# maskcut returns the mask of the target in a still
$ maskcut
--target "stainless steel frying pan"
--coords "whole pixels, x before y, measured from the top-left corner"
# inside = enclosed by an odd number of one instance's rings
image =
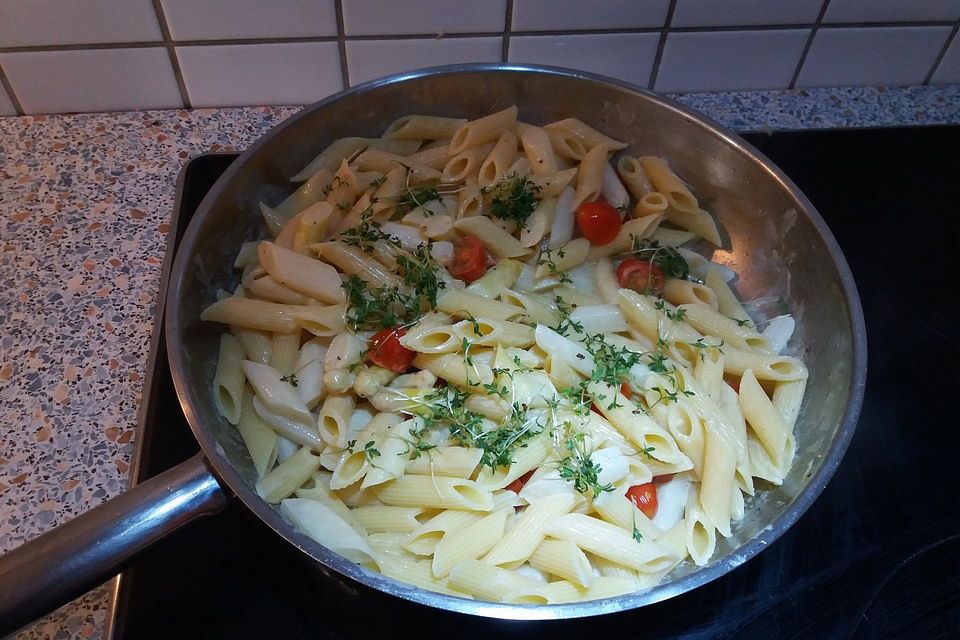
[[[428,69],[367,83],[313,105],[270,131],[232,164],[203,201],[181,243],[170,279],[166,308],[167,346],[179,400],[203,453],[0,558],[0,634],[14,629],[114,575],[154,542],[198,517],[217,512],[235,495],[277,533],[317,562],[326,580],[349,585],[352,580],[389,595],[449,611],[508,619],[552,619],[581,617],[635,608],[683,593],[727,573],[773,542],[803,514],[831,478],[852,436],[863,397],[866,368],[865,332],[858,294],[848,266],[824,221],[796,186],[754,148],[734,134],[678,104],[611,79],[572,70],[514,65],[464,65]],[[237,431],[216,413],[211,387],[221,326],[199,322],[200,311],[215,300],[216,289],[233,289],[239,277],[230,266],[241,243],[264,235],[257,202],[278,202],[294,188],[287,180],[333,139],[351,135],[378,136],[398,115],[422,113],[472,118],[513,104],[519,105],[521,120],[540,123],[573,116],[623,141],[640,153],[666,156],[721,222],[727,249],[715,255],[740,273],[738,288],[747,299],[771,294],[786,299],[798,322],[792,350],[810,367],[808,394],[796,426],[797,458],[783,486],[763,490],[747,502],[747,513],[731,538],[720,541],[714,561],[705,568],[683,563],[665,584],[634,594],[590,602],[544,606],[492,604],[430,592],[360,568],[298,532],[254,492],[255,471]]]

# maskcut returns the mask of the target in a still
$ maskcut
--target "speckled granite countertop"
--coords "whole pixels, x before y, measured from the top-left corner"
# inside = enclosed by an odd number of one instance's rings
[[[0,118],[0,554],[124,490],[134,447],[136,415],[144,376],[161,267],[177,175],[187,158],[205,151],[238,151],[298,109],[273,107]],[[960,123],[960,86],[895,89],[837,89],[685,95],[678,99],[736,130],[790,129]],[[20,638],[102,637],[108,593],[102,587],[19,633]]]

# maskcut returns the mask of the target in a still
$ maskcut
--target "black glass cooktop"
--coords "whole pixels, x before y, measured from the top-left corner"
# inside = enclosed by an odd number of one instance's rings
[[[954,638],[960,636],[960,506],[957,470],[960,466],[960,429],[955,408],[960,392],[960,315],[956,298],[960,288],[960,126],[754,134],[745,136],[791,176],[823,214],[847,257],[859,287],[867,322],[869,361],[867,391],[859,426],[844,460],[823,494],[793,528],[757,557],[722,578],[682,596],[633,612],[559,623],[504,623],[460,617],[410,605],[398,610],[359,595],[351,602],[331,603],[308,563],[235,501],[227,510],[168,541],[123,576],[117,615],[116,638],[452,638],[493,636],[579,638],[615,633],[628,638],[736,639],[849,638]],[[182,416],[171,385],[161,339],[145,399],[141,480],[190,457],[198,448]],[[203,196],[236,156],[208,155],[191,160],[184,171],[177,229],[181,233]]]

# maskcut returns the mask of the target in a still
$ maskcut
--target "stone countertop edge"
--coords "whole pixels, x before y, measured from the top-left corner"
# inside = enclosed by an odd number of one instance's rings
[[[300,107],[242,107],[230,108],[0,117],[0,426],[0,554],[119,493],[126,488],[163,257],[178,172],[189,158],[207,151],[240,151]],[[756,131],[948,124],[960,124],[960,85],[896,88],[840,88],[688,94],[671,96],[736,131]],[[108,589],[101,587],[18,633],[17,638],[99,638],[106,624]]]

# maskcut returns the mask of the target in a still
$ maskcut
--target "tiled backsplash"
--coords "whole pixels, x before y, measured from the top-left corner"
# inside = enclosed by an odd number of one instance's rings
[[[767,89],[838,85],[900,85],[960,83],[960,0],[270,0],[0,0],[0,115],[155,108],[309,103],[348,86],[399,71],[458,62],[529,62],[571,67],[613,76],[647,88],[667,92]]]

